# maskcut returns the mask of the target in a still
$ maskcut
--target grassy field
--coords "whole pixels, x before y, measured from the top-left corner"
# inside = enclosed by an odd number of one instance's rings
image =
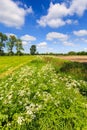
[[[14,56],[12,57],[0,57],[0,130],[87,130],[87,64],[67,61],[62,59],[55,58],[47,56],[24,56],[18,57]]]
[[[8,56],[10,57],[6,56],[4,57],[0,57],[0,78],[5,76],[11,73],[15,70],[19,68],[25,64],[26,64],[35,58],[36,57],[30,56],[32,57],[27,56],[29,57],[25,56],[22,57],[18,56]]]

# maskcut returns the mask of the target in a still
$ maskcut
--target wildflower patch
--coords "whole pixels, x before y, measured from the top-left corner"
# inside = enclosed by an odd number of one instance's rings
[[[87,82],[82,80],[78,81],[69,76],[64,76],[60,74],[62,73],[56,73],[55,68],[50,64],[43,64],[42,67],[39,63],[40,67],[36,65],[31,65],[34,63],[32,63],[28,65],[25,65],[10,75],[5,79],[2,79],[0,83],[0,129],[3,130],[18,130],[69,130],[81,130],[79,129],[86,130],[87,128],[87,104],[86,93],[86,89],[81,93],[81,90],[82,86],[86,86],[82,88],[87,87]],[[85,92],[85,97],[84,95]]]

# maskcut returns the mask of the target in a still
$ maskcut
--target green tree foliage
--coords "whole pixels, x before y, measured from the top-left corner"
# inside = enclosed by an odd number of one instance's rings
[[[31,55],[35,55],[36,53],[36,45],[32,45],[30,49],[30,53]]]
[[[76,52],[72,51],[68,52],[68,55],[76,55]]]
[[[6,46],[8,51],[8,55],[13,55],[14,54],[13,50],[14,46],[16,49],[16,53],[17,55],[21,55],[23,53],[20,51],[24,50],[22,44],[22,40],[15,37],[17,36],[13,35],[7,36],[7,35],[2,33],[1,31],[0,34],[0,55],[6,54],[4,52],[4,48],[6,44]]]
[[[67,53],[69,54],[67,55],[87,55],[87,52],[85,51],[77,52],[71,51]]]
[[[14,54],[13,49],[13,48],[15,45],[17,39],[16,38],[14,35],[10,35],[9,40],[7,43],[7,47],[9,55],[13,55]]]
[[[16,43],[15,44],[17,53],[16,51],[17,56],[18,55],[21,55],[23,53],[20,51],[24,50],[22,44],[22,40],[20,39],[16,39]]]
[[[0,32],[0,55],[3,55],[4,51],[3,52],[3,47],[5,47],[5,41],[8,39],[6,35]]]
[[[87,52],[83,51],[79,52],[77,52],[77,55],[87,55]]]

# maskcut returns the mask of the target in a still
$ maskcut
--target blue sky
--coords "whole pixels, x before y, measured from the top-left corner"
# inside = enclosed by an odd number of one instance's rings
[[[32,44],[36,44],[38,52],[42,53],[46,52],[65,53],[66,53],[70,51],[87,51],[87,0],[36,0],[38,1],[32,0],[1,0],[0,3],[0,31],[7,34],[8,35],[15,35],[22,40],[24,49],[25,52],[28,53]]]

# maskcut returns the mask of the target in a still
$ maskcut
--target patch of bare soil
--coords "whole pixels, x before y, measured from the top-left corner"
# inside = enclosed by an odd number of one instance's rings
[[[57,57],[63,59],[67,60],[74,61],[78,62],[87,63],[87,56],[59,56]]]

